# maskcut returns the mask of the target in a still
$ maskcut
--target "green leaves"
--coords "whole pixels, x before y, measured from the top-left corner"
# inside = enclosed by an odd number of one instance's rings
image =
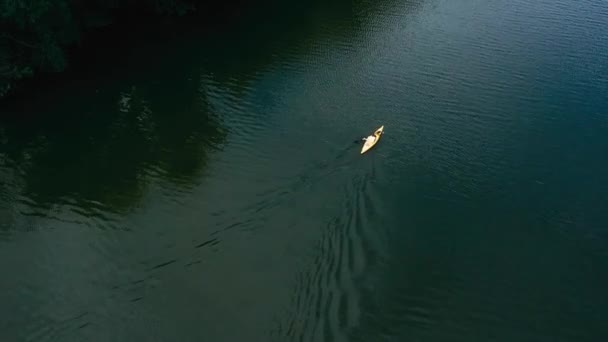
[[[63,71],[67,65],[64,52],[57,42],[56,38],[52,34],[46,33],[42,35],[38,49],[32,56],[32,65],[36,67],[38,70],[48,72],[56,72]]]
[[[65,58],[61,49],[58,45],[54,29],[61,26],[56,24],[56,18],[51,15],[52,8],[66,8],[65,2],[60,0],[52,3],[48,0],[0,0],[0,27],[2,31],[0,37],[0,97],[4,96],[13,88],[16,81],[33,75],[34,70],[40,70],[59,71],[65,68]]]
[[[16,65],[4,64],[0,66],[0,97],[4,96],[12,89],[14,80],[15,81],[32,75],[32,69],[28,67],[24,67],[20,68]]]
[[[48,0],[0,0],[0,18],[4,21],[11,22],[21,29],[25,30],[34,25],[38,24],[40,18],[44,16],[47,12],[51,5]]]

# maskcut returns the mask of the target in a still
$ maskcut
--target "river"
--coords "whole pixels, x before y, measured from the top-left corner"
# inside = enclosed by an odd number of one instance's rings
[[[108,51],[52,86],[4,106],[0,127],[0,341],[602,341],[608,336],[608,62],[608,2],[597,0],[429,0],[339,1],[266,6],[249,10],[226,28],[124,44],[115,51]],[[360,139],[384,124],[386,133],[372,151],[360,156]]]

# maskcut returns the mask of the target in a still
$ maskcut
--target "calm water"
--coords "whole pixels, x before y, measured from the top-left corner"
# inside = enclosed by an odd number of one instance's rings
[[[286,5],[247,12],[226,29],[208,35],[195,32],[123,46],[37,95],[1,108],[0,147],[0,341],[604,341],[608,336],[608,2],[600,0],[459,0],[353,1]],[[375,149],[362,157],[355,141],[384,123],[387,132]]]

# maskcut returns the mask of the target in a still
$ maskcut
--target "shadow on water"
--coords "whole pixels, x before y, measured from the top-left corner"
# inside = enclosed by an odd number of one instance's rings
[[[232,29],[211,38],[213,53],[203,49],[202,45],[194,46],[184,37],[166,47],[147,39],[142,46],[119,45],[123,53],[100,51],[94,55],[98,68],[87,67],[70,73],[68,79],[53,89],[35,94],[33,100],[21,98],[8,104],[2,104],[0,119],[0,172],[6,173],[3,178],[19,188],[20,195],[32,200],[41,208],[49,208],[61,198],[100,202],[109,209],[120,212],[133,207],[143,195],[150,176],[185,185],[196,180],[204,170],[207,151],[222,144],[226,136],[219,114],[214,113],[206,98],[205,78],[210,78],[224,89],[238,95],[249,88],[256,75],[291,58],[306,58],[315,53],[315,42],[322,40],[336,40],[361,33],[363,20],[350,20],[353,12],[365,13],[371,11],[373,3],[340,1],[329,3],[318,1],[294,6],[270,0]],[[158,57],[159,48],[171,53]],[[336,24],[330,28],[320,26],[328,22]],[[261,14],[266,24],[259,25]],[[255,24],[256,30],[245,29]]]
[[[71,73],[61,86],[32,96],[27,102],[23,99],[3,104],[0,126],[0,172],[4,181],[2,186],[17,199],[21,199],[31,208],[41,209],[40,216],[54,205],[69,203],[86,210],[87,203],[96,203],[109,211],[124,212],[137,205],[150,183],[157,180],[171,183],[186,190],[199,180],[205,168],[209,152],[221,147],[226,137],[220,118],[209,105],[204,85],[193,66],[182,61],[192,58],[179,42],[171,44],[162,63],[156,58],[149,58],[159,46],[148,45],[111,67],[104,65],[97,71],[84,71],[80,74]]]
[[[36,208],[43,211],[33,214],[42,216],[56,204],[70,203],[86,209],[88,203],[94,203],[119,214],[133,208],[144,195],[148,184],[156,178],[186,187],[197,181],[204,170],[208,152],[224,143],[227,133],[221,122],[220,113],[215,113],[206,96],[208,78],[236,96],[249,89],[255,75],[294,58],[308,58],[314,53],[319,40],[330,41],[361,34],[363,21],[350,20],[353,12],[366,13],[374,6],[369,2],[352,3],[345,1],[328,3],[320,1],[292,6],[272,1],[256,10],[233,29],[210,38],[211,49],[205,49],[202,44],[192,47],[192,37],[164,37],[173,41],[167,46],[148,38],[139,46],[119,45],[123,52],[109,51],[109,46],[103,46],[93,56],[98,67],[82,66],[52,88],[2,105],[0,119],[0,171],[5,181],[1,186],[15,199],[21,199],[29,209]],[[259,26],[260,14],[265,24]],[[256,30],[245,29],[255,24]],[[158,56],[161,49],[168,52]],[[336,25],[324,27],[328,22]]]

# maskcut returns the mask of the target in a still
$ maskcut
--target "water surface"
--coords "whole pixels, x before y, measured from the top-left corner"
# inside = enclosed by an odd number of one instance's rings
[[[0,322],[1,341],[555,341],[599,341],[608,335],[608,271],[608,139],[608,5],[605,1],[391,0],[271,5],[250,10],[225,29],[207,33],[197,32],[121,47],[121,54],[101,54],[95,68],[74,71],[66,80],[25,100],[3,106],[0,128]],[[356,140],[384,124],[386,133],[374,150],[361,157]]]

